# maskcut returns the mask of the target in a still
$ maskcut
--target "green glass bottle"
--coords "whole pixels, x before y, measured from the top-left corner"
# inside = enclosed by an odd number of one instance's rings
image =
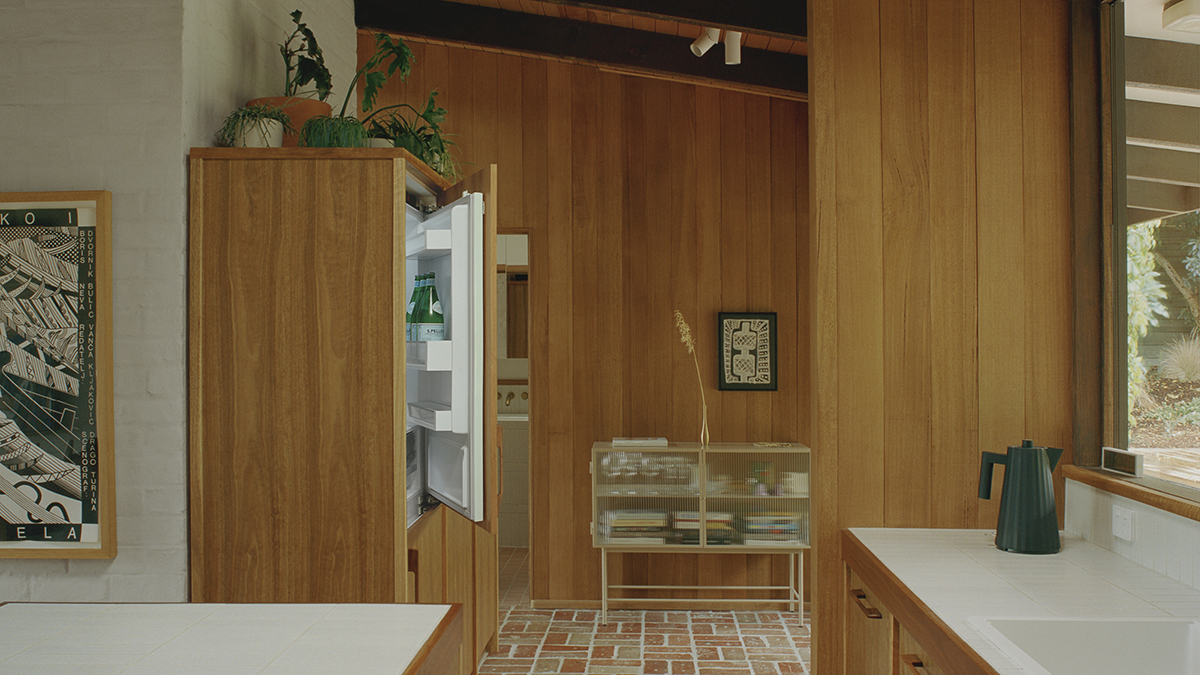
[[[411,341],[415,340],[415,332],[414,313],[422,286],[422,275],[415,275],[413,291],[410,297],[410,301],[407,307],[406,318],[406,340]]]
[[[437,292],[435,282],[435,274],[431,272],[427,276],[425,299],[418,314],[418,340],[425,341],[439,341],[445,339],[445,322],[443,310]]]

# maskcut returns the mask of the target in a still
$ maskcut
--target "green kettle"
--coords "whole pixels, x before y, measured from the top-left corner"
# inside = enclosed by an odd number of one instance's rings
[[[1007,455],[984,451],[980,472],[979,499],[990,499],[993,471],[995,464],[1006,465],[995,544],[998,548],[1005,551],[1028,554],[1055,554],[1061,549],[1052,472],[1063,453],[1062,449],[1036,446],[1029,440],[1024,440],[1021,446],[1009,446]]]

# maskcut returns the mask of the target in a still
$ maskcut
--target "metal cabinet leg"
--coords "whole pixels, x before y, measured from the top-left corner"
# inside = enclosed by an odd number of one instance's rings
[[[601,554],[602,602],[601,625],[607,625],[608,596],[609,588],[608,576],[607,553],[605,549],[600,549]]]
[[[804,582],[803,578],[804,566],[803,551],[797,554],[798,563],[797,584],[797,609],[802,626],[804,621],[803,606],[803,600]]]

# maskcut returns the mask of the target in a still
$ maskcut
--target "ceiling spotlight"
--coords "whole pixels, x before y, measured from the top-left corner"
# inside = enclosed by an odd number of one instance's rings
[[[1184,0],[1163,9],[1162,22],[1163,28],[1167,29],[1197,33],[1200,32],[1200,0]]]
[[[716,28],[704,28],[702,33],[691,45],[691,50],[694,55],[698,57],[703,55],[715,44],[720,40],[720,29]]]
[[[741,63],[741,43],[742,33],[734,31],[726,31],[724,40],[725,48],[725,61],[726,65],[736,65]]]

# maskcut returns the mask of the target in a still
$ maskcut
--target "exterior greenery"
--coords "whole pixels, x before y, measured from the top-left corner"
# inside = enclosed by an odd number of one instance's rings
[[[1163,301],[1166,297],[1166,287],[1159,281],[1155,255],[1155,232],[1161,221],[1154,220],[1129,227],[1127,238],[1127,314],[1128,396],[1130,426],[1136,426],[1132,413],[1139,398],[1143,395],[1146,379],[1146,368],[1138,350],[1139,340],[1147,334],[1151,326],[1157,325],[1158,317],[1168,316]]]

